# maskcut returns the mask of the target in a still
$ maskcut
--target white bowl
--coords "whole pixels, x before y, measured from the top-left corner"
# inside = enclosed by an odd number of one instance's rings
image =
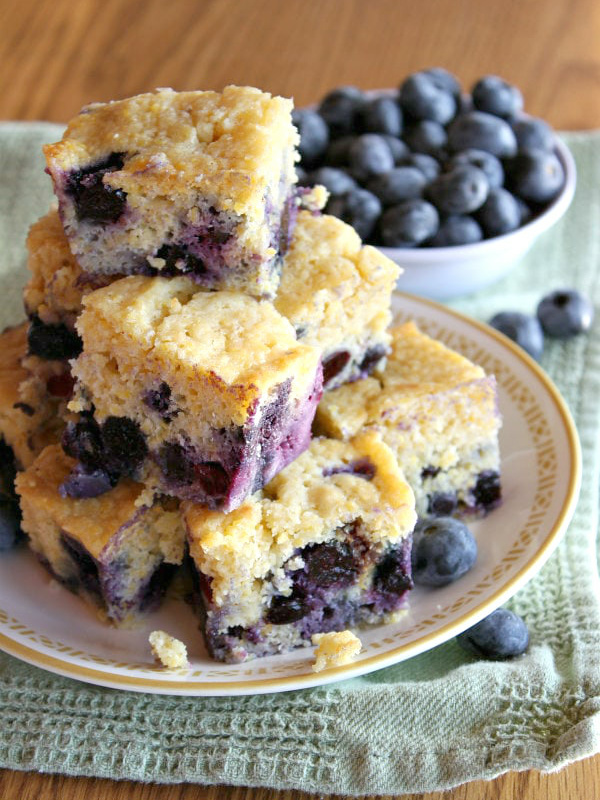
[[[565,174],[565,183],[560,193],[545,211],[517,230],[473,244],[432,248],[402,248],[378,247],[381,251],[401,266],[404,271],[398,281],[397,288],[402,291],[438,300],[445,300],[477,291],[493,283],[513,269],[532,246],[538,237],[558,221],[565,213],[573,199],[576,182],[576,169],[573,157],[565,144],[557,138],[556,152],[563,166]]]

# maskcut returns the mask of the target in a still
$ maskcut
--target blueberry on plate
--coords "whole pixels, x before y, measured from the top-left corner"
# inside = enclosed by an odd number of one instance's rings
[[[498,330],[524,349],[534,360],[539,360],[543,352],[544,343],[542,327],[537,317],[520,312],[507,312],[496,313],[489,321],[489,325]]]
[[[457,104],[453,94],[442,86],[439,78],[423,72],[419,72],[408,76],[401,85],[399,99],[402,109],[411,117],[416,120],[430,120],[443,125],[447,124],[456,114]]]
[[[466,651],[476,656],[493,660],[501,660],[515,657],[524,653],[529,645],[529,633],[526,625],[522,618],[510,610],[500,608],[471,628],[457,636],[457,643]]]
[[[432,247],[438,247],[455,246],[475,243],[483,239],[483,232],[480,225],[474,218],[467,215],[450,215],[441,221],[440,226],[436,234],[427,244]]]
[[[594,315],[594,308],[591,302],[578,291],[574,289],[558,289],[543,297],[537,308],[537,317],[545,333],[552,337],[563,339],[569,338],[583,332],[588,331],[592,324]]]
[[[382,209],[380,200],[370,192],[364,189],[357,189],[342,195],[331,198],[326,207],[326,212],[337,217],[353,227],[363,240],[367,240],[371,234],[381,213]]]
[[[448,172],[440,174],[427,188],[426,196],[442,214],[467,214],[474,211],[482,206],[488,196],[489,186],[487,179],[483,171],[471,165],[458,165]]]
[[[519,153],[507,165],[507,184],[509,189],[526,201],[541,204],[547,203],[554,199],[564,185],[565,177],[563,166],[555,153],[539,150],[531,150]]]
[[[477,81],[472,90],[472,98],[474,106],[479,110],[502,117],[512,117],[523,109],[523,98],[519,89],[497,76],[490,75],[483,77]]]
[[[421,197],[426,183],[426,179],[422,172],[415,167],[405,166],[394,168],[388,172],[374,178],[367,184],[367,188],[380,199],[384,206],[394,205],[406,200]]]
[[[400,107],[394,98],[390,96],[383,96],[373,98],[367,101],[359,114],[359,120],[360,128],[365,132],[369,132],[385,134],[395,137],[399,137],[402,131],[403,124],[402,113]]]
[[[470,148],[485,150],[500,158],[509,158],[515,155],[517,151],[517,143],[515,135],[509,124],[503,119],[497,116],[480,111],[471,111],[457,116],[448,127],[448,145],[451,151],[460,151]]]
[[[471,569],[477,560],[477,543],[472,533],[464,523],[451,517],[436,517],[420,520],[415,529],[413,536],[412,561],[412,571],[415,584],[437,587],[443,586],[455,581]]]
[[[473,148],[470,148],[459,152],[452,156],[446,165],[446,170],[451,169],[456,166],[465,164],[474,166],[482,170],[486,176],[490,189],[500,188],[504,182],[504,171],[500,160],[495,156],[487,151]]]
[[[389,207],[383,214],[380,221],[379,230],[382,245],[390,247],[416,247],[436,234],[439,224],[439,216],[434,206],[422,199],[415,199],[405,201],[397,205]]]
[[[299,151],[303,165],[309,168],[318,162],[326,151],[329,141],[329,130],[324,120],[316,111],[309,109],[294,109],[292,113],[292,121],[300,135]]]
[[[485,202],[476,213],[476,218],[481,225],[487,238],[498,236],[509,232],[518,228],[521,223],[521,209],[515,197],[504,188],[497,188],[490,191]]]

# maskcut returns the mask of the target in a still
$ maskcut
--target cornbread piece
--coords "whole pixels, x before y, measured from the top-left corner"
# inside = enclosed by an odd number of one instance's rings
[[[377,429],[395,454],[399,464],[415,493],[418,514],[447,515],[458,513],[484,513],[495,507],[500,501],[500,460],[498,438],[501,420],[498,408],[495,378],[456,352],[419,331],[414,323],[409,322],[392,330],[392,350],[383,373],[350,386],[344,386],[325,395],[317,411],[315,427],[322,434],[343,439],[352,437],[365,427]]]
[[[32,375],[24,366],[30,359],[24,359],[27,349],[27,323],[7,329],[0,335],[0,436],[12,450],[19,468],[28,467],[46,445],[59,440],[62,432],[63,424],[57,416],[58,406],[60,401],[47,390],[46,381],[52,386],[52,373],[57,365],[49,362],[37,376]]]
[[[308,446],[315,409],[321,395],[322,374],[319,350],[297,342],[293,327],[269,303],[235,292],[198,292],[189,279],[130,276],[88,295],[76,326],[84,342],[83,354],[73,363],[73,373],[78,382],[70,410],[84,412],[79,423],[68,428],[65,449],[87,468],[104,470],[113,477],[124,474],[147,476],[149,460],[154,461],[159,488],[166,493],[225,510],[236,508],[248,494],[260,488]]]
[[[362,644],[359,638],[349,630],[344,631],[314,634],[311,641],[316,646],[315,655],[315,661],[312,668],[315,673],[327,668],[341,666],[351,663],[361,650]]]
[[[309,449],[257,493],[228,515],[186,502],[182,507],[188,533],[190,553],[198,580],[197,604],[205,618],[204,633],[209,651],[216,659],[231,662],[282,652],[298,646],[308,646],[314,633],[338,631],[352,625],[380,622],[404,604],[408,590],[412,587],[410,564],[411,533],[416,520],[413,492],[405,482],[392,454],[375,433],[369,432],[350,442],[314,438]]]
[[[184,668],[189,666],[187,655],[187,649],[184,643],[165,632],[160,630],[150,632],[149,641],[153,655],[158,660],[167,668],[171,669]]]
[[[120,101],[90,105],[71,121],[61,141],[44,148],[61,216],[73,252],[86,274],[189,274],[196,282],[210,288],[235,289],[261,297],[274,296],[279,279],[280,257],[286,250],[296,208],[294,164],[298,134],[291,120],[292,101],[246,87],[227,86],[223,92],[177,92],[161,89]]]
[[[321,348],[323,356],[324,389],[332,389],[346,382],[366,377],[377,366],[382,367],[389,348],[390,339],[387,329],[391,321],[391,294],[401,269],[372,246],[363,246],[359,237],[352,227],[330,215],[314,215],[306,211],[301,211],[284,264],[279,290],[274,305],[294,326],[300,341]]]
[[[74,461],[64,453],[58,444],[46,448],[26,471],[18,475],[15,483],[20,499],[23,517],[22,526],[28,537],[31,548],[52,574],[70,589],[101,609],[112,622],[119,624],[130,621],[141,612],[157,606],[176,567],[183,559],[185,536],[176,502],[169,499],[149,507],[140,506],[136,503],[145,487],[126,478],[100,498],[76,499],[61,495],[60,487],[74,466]]]

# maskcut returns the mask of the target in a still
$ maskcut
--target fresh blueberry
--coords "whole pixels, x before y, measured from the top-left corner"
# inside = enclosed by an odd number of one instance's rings
[[[500,158],[509,158],[515,155],[517,148],[517,143],[515,135],[511,127],[506,121],[499,117],[479,111],[472,111],[460,115],[453,120],[448,129],[448,146],[454,152],[472,148],[488,151]]]
[[[519,89],[496,76],[490,75],[482,78],[477,81],[472,90],[472,98],[475,108],[481,111],[501,117],[512,117],[523,109],[523,98]]]
[[[428,186],[426,195],[442,214],[467,214],[481,207],[488,196],[489,186],[484,172],[476,167],[468,165],[459,165],[448,172],[440,174],[437,179]]]
[[[389,96],[380,96],[367,101],[360,112],[359,122],[361,131],[385,134],[395,137],[399,137],[402,131],[403,124],[402,113],[398,104],[394,98]]]
[[[352,226],[363,240],[367,240],[370,236],[381,213],[382,209],[380,200],[370,192],[364,189],[359,189],[332,199],[327,203],[327,212],[341,219]]]
[[[518,196],[514,195],[514,196],[519,208],[520,218],[520,226],[524,225],[531,221],[533,217],[533,213],[532,210],[527,203]]]
[[[526,651],[529,644],[529,633],[526,625],[522,618],[513,612],[502,608],[498,608],[479,623],[457,636],[457,642],[465,651],[481,658],[496,660],[508,659],[522,654]]]
[[[428,241],[428,245],[434,247],[439,247],[454,246],[474,243],[483,239],[483,232],[477,221],[471,217],[466,215],[450,215],[441,221],[438,231],[434,237]]]
[[[4,494],[0,494],[0,551],[8,551],[14,547],[20,535],[20,527],[21,517],[18,503],[13,497]]]
[[[435,67],[424,70],[423,74],[427,75],[440,90],[443,90],[452,95],[458,100],[461,95],[461,87],[457,78],[451,73],[443,68]]]
[[[442,152],[447,143],[447,136],[445,128],[440,124],[432,120],[421,120],[408,125],[404,133],[404,140],[413,152],[422,153],[434,156]]]
[[[114,480],[104,469],[90,469],[80,464],[77,464],[59,488],[59,492],[62,497],[69,497],[79,499],[87,499],[99,496],[109,491],[115,484]]]
[[[519,151],[523,152],[531,150],[544,150],[550,152],[554,150],[556,142],[553,130],[549,124],[540,118],[530,117],[523,117],[513,121],[512,125],[517,141]]]
[[[69,174],[66,184],[66,191],[73,199],[78,220],[99,224],[118,221],[125,208],[127,195],[125,191],[113,187],[103,181],[105,175],[123,168],[125,154],[114,152],[103,161],[82,169],[73,171]]]
[[[543,338],[543,331],[540,322],[536,317],[519,312],[500,312],[492,317],[489,322],[490,326],[498,330],[516,343],[536,360],[540,359],[543,352],[544,343]]]
[[[357,87],[347,86],[335,89],[327,94],[320,103],[318,110],[328,126],[331,137],[335,138],[352,133],[356,128],[359,115],[366,102],[365,94]]]
[[[457,106],[456,100],[452,93],[441,86],[440,79],[424,72],[409,75],[401,85],[399,98],[402,109],[412,118],[416,120],[430,120],[445,126],[456,114]]]
[[[446,585],[458,579],[472,568],[477,558],[477,543],[471,532],[464,523],[451,517],[437,517],[422,520],[417,524],[413,536],[412,561],[413,578],[416,584],[438,587]]]
[[[361,180],[385,173],[394,168],[394,159],[386,140],[378,134],[368,133],[360,136],[352,143],[349,154],[350,166],[352,170]]]
[[[356,181],[345,171],[338,168],[325,166],[317,169],[307,174],[306,179],[306,185],[312,186],[317,185],[323,185],[328,191],[331,196],[341,195],[358,188]]]
[[[326,150],[329,142],[329,130],[326,123],[319,113],[310,109],[294,109],[292,113],[292,121],[298,130],[300,137],[299,151],[303,165],[309,168],[320,161]]]
[[[564,170],[560,161],[555,153],[539,150],[531,150],[517,154],[507,165],[507,185],[517,195],[526,201],[541,204],[549,203],[560,192],[565,180]]]
[[[403,159],[410,155],[410,151],[407,145],[400,139],[387,134],[382,134],[391,151],[395,164],[400,166]]]
[[[565,339],[589,330],[592,324],[594,315],[594,308],[591,302],[578,291],[574,289],[560,289],[554,291],[542,298],[537,308],[537,316],[545,333],[556,338]]]
[[[372,179],[367,185],[367,189],[377,196],[384,206],[394,205],[406,200],[421,197],[426,183],[425,177],[421,171],[415,167],[404,166],[406,167],[397,167],[384,174]]]
[[[490,189],[500,188],[504,182],[504,171],[500,160],[495,156],[487,151],[470,148],[453,155],[446,165],[446,169],[451,169],[456,166],[465,164],[474,166],[482,170],[486,176]]]
[[[405,157],[399,162],[399,166],[413,166],[420,170],[424,175],[428,183],[434,180],[440,174],[440,164],[436,158],[430,155],[423,153],[411,153]]]
[[[380,234],[383,245],[391,247],[415,247],[436,234],[439,224],[439,216],[434,206],[422,199],[414,199],[392,206],[385,211],[380,220]]]
[[[521,223],[521,210],[515,197],[504,188],[497,188],[490,191],[485,202],[476,213],[476,217],[482,228],[487,238],[498,236],[509,232],[518,228]]]
[[[28,353],[46,360],[61,360],[78,357],[82,348],[82,343],[77,333],[61,323],[57,324],[47,324],[41,321],[36,314],[31,319],[28,331]]]
[[[357,137],[352,135],[348,135],[331,141],[328,147],[323,160],[328,166],[339,167],[345,167],[349,166],[350,160],[350,147]]]

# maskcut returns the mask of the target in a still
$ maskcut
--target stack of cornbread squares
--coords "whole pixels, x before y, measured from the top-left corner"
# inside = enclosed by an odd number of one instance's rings
[[[30,278],[23,295],[28,321],[3,333],[0,372],[0,433],[14,454],[23,531],[28,545],[53,577],[97,607],[111,624],[129,624],[159,604],[174,573],[184,564],[193,573],[194,597],[209,654],[219,660],[237,662],[310,644],[313,634],[390,620],[405,607],[411,586],[411,534],[418,515],[484,513],[500,501],[498,415],[494,377],[408,323],[392,329],[391,300],[400,269],[340,220],[322,213],[326,191],[296,188],[297,134],[291,120],[292,102],[251,88],[229,86],[221,93],[160,91],[85,108],[69,125],[61,141],[44,148],[58,204],[32,226],[27,241]]]

